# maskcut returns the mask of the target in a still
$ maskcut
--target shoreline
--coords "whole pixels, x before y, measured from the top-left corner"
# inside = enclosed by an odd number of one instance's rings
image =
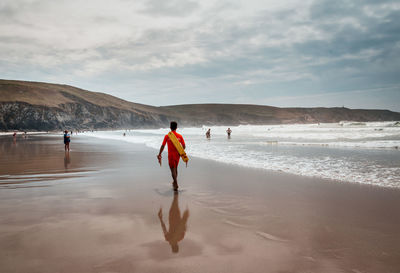
[[[196,156],[189,155],[191,159],[193,157],[198,159],[215,162],[215,163],[230,166],[241,168],[246,168],[257,171],[261,171],[266,172],[266,175],[280,175],[287,176],[288,180],[292,175],[294,179],[298,178],[316,180],[320,180],[326,183],[331,183],[346,184],[362,186],[375,188],[380,189],[392,189],[400,191],[400,187],[396,186],[388,185],[380,185],[372,183],[367,183],[352,181],[343,180],[317,176],[299,174],[295,174],[291,172],[287,172],[280,170],[267,169],[262,167],[248,166],[233,162],[228,162],[217,160],[211,158],[207,158]],[[130,145],[140,145],[149,150],[158,151],[158,149],[147,146],[145,143],[137,143],[128,141],[123,139],[119,140],[99,137],[90,135],[85,135],[85,133],[81,133],[78,135],[73,136],[75,137],[86,137],[98,139],[100,141],[105,141],[105,140],[113,142],[116,144],[122,141]],[[27,132],[27,135],[33,136],[37,135],[44,136],[55,137],[55,135],[62,135],[62,133],[54,132]],[[2,135],[0,132],[0,142],[3,137],[12,135],[11,133]],[[347,150],[354,149],[354,147],[338,147]],[[114,131],[119,131],[123,132],[123,129],[113,130]],[[398,150],[396,149],[382,149],[385,150]],[[337,148],[336,146],[331,148]],[[376,149],[370,148],[372,150]],[[21,137],[22,135],[18,135]]]

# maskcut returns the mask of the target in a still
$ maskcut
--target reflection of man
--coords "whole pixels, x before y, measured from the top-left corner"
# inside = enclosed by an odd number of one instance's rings
[[[64,165],[65,169],[68,169],[68,165],[70,164],[70,156],[69,152],[66,151],[65,154],[64,161]]]
[[[178,199],[178,194],[176,191],[169,213],[169,227],[168,232],[163,220],[162,209],[161,207],[158,214],[163,231],[165,239],[170,245],[173,253],[177,253],[179,250],[178,242],[184,238],[187,226],[187,222],[189,215],[189,211],[187,208],[184,212],[181,218],[181,213],[179,208]]]

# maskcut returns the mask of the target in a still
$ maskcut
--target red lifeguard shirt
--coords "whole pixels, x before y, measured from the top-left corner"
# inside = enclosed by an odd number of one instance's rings
[[[167,142],[168,150],[168,156],[169,160],[171,159],[180,161],[179,160],[180,156],[174,145],[168,136],[168,134],[166,135],[165,136],[162,144],[164,147]],[[171,131],[174,133],[178,140],[182,145],[182,147],[186,148],[185,147],[185,143],[183,137],[175,131]]]

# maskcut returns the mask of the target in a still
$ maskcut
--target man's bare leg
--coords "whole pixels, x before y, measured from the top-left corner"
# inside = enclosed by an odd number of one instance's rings
[[[173,187],[176,192],[178,188],[177,179],[178,172],[177,171],[177,167],[170,167],[171,173],[173,180]]]

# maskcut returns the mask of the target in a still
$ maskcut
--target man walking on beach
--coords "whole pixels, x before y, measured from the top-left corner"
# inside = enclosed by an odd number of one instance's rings
[[[176,132],[177,126],[177,122],[173,121],[170,124],[171,132],[165,136],[160,149],[159,153],[157,157],[161,166],[161,155],[164,149],[166,142],[168,146],[168,159],[172,177],[173,179],[173,187],[174,191],[178,191],[177,175],[178,177],[178,166],[181,155],[186,163],[188,161],[187,157],[184,151],[185,147],[185,143],[182,136]]]

